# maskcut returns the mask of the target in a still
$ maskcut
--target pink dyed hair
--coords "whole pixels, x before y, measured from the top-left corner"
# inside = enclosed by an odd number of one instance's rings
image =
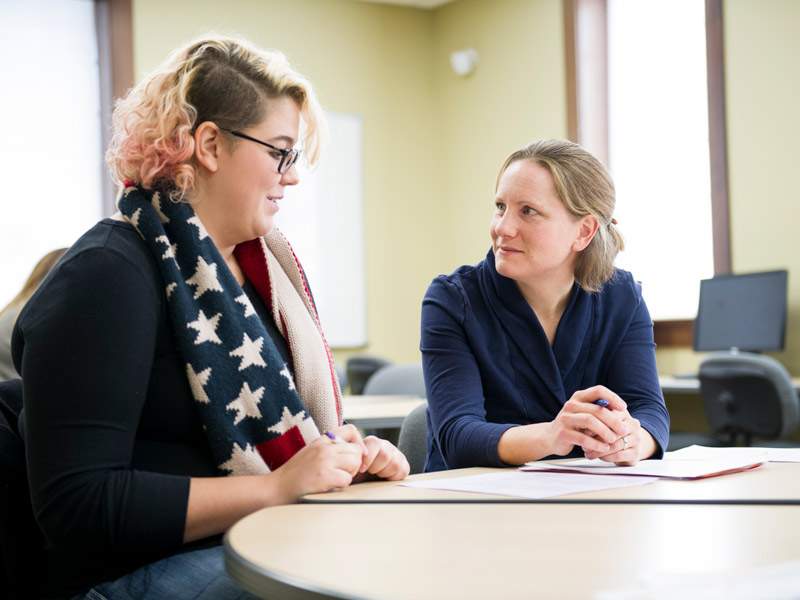
[[[111,142],[106,158],[117,184],[129,179],[148,189],[159,187],[168,189],[172,201],[182,200],[196,183],[193,133],[198,124],[213,120],[220,128],[240,130],[260,122],[268,115],[270,98],[290,97],[298,104],[304,125],[304,156],[312,165],[317,161],[327,133],[323,112],[307,79],[292,69],[282,52],[260,49],[244,40],[222,37],[211,37],[191,43],[175,51],[166,62],[133,88],[116,105],[113,117]]]

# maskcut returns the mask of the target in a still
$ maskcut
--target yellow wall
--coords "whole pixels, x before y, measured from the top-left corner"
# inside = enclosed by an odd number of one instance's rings
[[[501,162],[510,151],[538,137],[566,137],[566,111],[561,0],[457,0],[432,11],[346,0],[171,0],[133,0],[135,68],[139,76],[156,66],[173,47],[210,29],[237,32],[264,46],[280,48],[315,84],[327,109],[362,114],[364,126],[364,191],[369,347],[354,350],[382,355],[398,362],[418,360],[419,303],[431,278],[461,264],[478,262],[487,250],[494,178]],[[800,275],[800,257],[794,216],[800,213],[795,176],[800,160],[797,141],[800,137],[800,81],[796,66],[800,57],[800,3],[793,0],[724,0],[725,63],[733,268],[740,272],[778,268],[790,269],[790,310],[786,352],[775,354],[796,375],[800,375]],[[659,370],[666,373],[695,370],[701,356],[688,349],[658,349]],[[479,53],[479,64],[474,74],[459,79],[449,67],[449,53],[472,45]],[[336,359],[342,364],[350,351],[337,351]]]
[[[734,272],[785,268],[789,270],[790,304],[786,351],[776,355],[794,375],[800,375],[800,231],[800,187],[797,174],[800,170],[800,74],[800,3],[793,0],[729,0],[724,3],[729,174],[731,210],[732,257]]]
[[[566,87],[562,6],[560,0],[459,0],[434,12],[436,57],[434,74],[438,87],[439,114],[442,125],[442,156],[440,161],[447,215],[440,228],[450,243],[449,269],[481,261],[490,247],[489,224],[494,208],[494,184],[501,164],[511,152],[536,139],[549,137],[562,138],[567,136]],[[472,46],[478,51],[479,60],[475,73],[466,77],[457,77],[450,68],[449,53]]]

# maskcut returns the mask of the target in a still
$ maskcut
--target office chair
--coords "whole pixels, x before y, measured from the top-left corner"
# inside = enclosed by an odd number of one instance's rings
[[[716,437],[727,441],[727,445],[736,445],[740,441],[750,446],[755,441],[785,439],[794,435],[800,422],[800,403],[789,374],[785,367],[774,358],[746,352],[716,352],[707,356],[700,365],[699,375],[701,392],[708,424]]]
[[[20,378],[0,382],[0,597],[21,600],[39,598],[38,589],[39,573],[42,562],[43,537],[35,521],[30,500],[23,442],[19,431],[19,419],[22,408],[22,386]]]
[[[421,363],[409,363],[405,364],[385,366],[373,373],[364,386],[363,395],[386,395],[390,394],[413,395],[424,398],[426,394],[423,372]]]
[[[410,474],[423,472],[427,454],[427,401],[414,409],[406,416],[400,429],[397,447],[406,457],[410,466]]]
[[[364,355],[354,355],[348,359],[346,366],[346,374],[350,387],[350,393],[354,395],[359,395],[363,393],[364,386],[371,375],[381,368],[392,364],[391,361],[379,357]]]

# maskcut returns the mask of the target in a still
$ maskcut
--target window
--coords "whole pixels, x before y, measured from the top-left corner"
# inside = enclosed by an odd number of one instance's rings
[[[3,276],[0,280],[0,306],[4,306],[19,290],[39,258],[57,247],[67,246],[102,216],[101,180],[103,170],[101,132],[98,57],[93,0],[40,0],[34,3],[0,0],[0,75],[6,92],[0,99],[0,122],[4,135],[0,158],[3,175],[3,200],[0,204],[0,251],[3,257]]]
[[[694,318],[697,310],[700,280],[714,276],[713,259],[708,133],[707,91],[704,5],[698,0],[608,0],[608,127],[609,167],[617,188],[616,216],[626,241],[626,250],[620,254],[616,265],[632,272],[642,284],[643,295],[654,320]]]
[[[661,307],[654,295],[662,296],[674,275],[689,263],[696,264],[698,255],[713,255],[713,272],[704,257],[706,276],[730,272],[730,266],[721,23],[721,0],[645,0],[565,0],[565,11],[569,128],[569,136],[608,162],[619,191],[619,221],[629,247],[627,256],[646,265],[626,263],[626,253],[621,254],[618,264],[631,269],[644,284],[643,291],[656,321],[656,341],[660,344],[691,345],[691,321],[697,306],[698,274],[692,276],[686,300]],[[629,211],[653,201],[641,202],[644,192],[631,189],[631,170],[638,171],[631,148],[648,157],[663,138],[683,140],[690,128],[685,116],[669,129],[662,125],[684,98],[671,90],[664,92],[666,72],[659,70],[656,58],[641,59],[645,54],[641,44],[657,38],[660,31],[671,31],[672,35],[659,45],[668,50],[667,71],[674,71],[678,52],[689,45],[685,38],[688,18],[694,18],[694,38],[700,40],[705,21],[705,49],[698,40],[693,46],[693,62],[681,71],[681,86],[689,68],[694,72],[693,79],[702,86],[703,78],[697,71],[698,62],[707,64],[707,129],[702,122],[702,117],[692,117],[696,149],[690,155],[683,145],[680,154],[671,153],[666,161],[652,158],[646,161],[655,165],[657,171],[644,183],[648,199],[663,188],[665,181],[683,177],[684,163],[708,165],[708,176],[690,185],[692,197],[700,198],[699,187],[707,189],[701,199],[688,204],[688,210],[698,209],[699,217],[680,212],[678,225],[666,226],[664,219],[676,204],[665,199],[653,210],[642,210],[646,226],[638,225]],[[630,108],[624,109],[625,96],[620,96],[617,84],[619,79],[634,80],[634,92],[649,110],[636,118],[632,134],[619,126],[632,116]],[[636,87],[661,90],[659,95],[671,97],[673,105],[667,110],[653,111],[648,100],[641,100],[641,90]],[[620,26],[619,12],[643,10],[647,7],[662,12],[654,22],[639,15],[633,27]],[[699,248],[683,258],[675,257],[672,248],[688,239],[699,240]],[[685,221],[707,221],[710,204],[711,233],[687,233]],[[634,74],[620,77],[618,58],[634,58]],[[648,235],[664,230],[672,235],[660,243],[638,239],[642,230]],[[637,36],[644,39],[626,50],[618,44],[626,40],[608,40],[622,32],[631,40]],[[694,17],[684,16],[671,26],[665,26],[665,15],[675,16],[681,10],[693,12]],[[647,275],[647,265],[657,263],[660,254],[668,260],[667,265],[658,267],[655,276]],[[640,256],[642,244],[651,246],[654,257]],[[619,133],[609,132],[609,127],[629,136],[627,142]],[[701,156],[702,146],[708,148],[708,159]],[[648,84],[647,79],[654,71],[659,76]],[[681,316],[681,320],[658,321]],[[682,306],[678,315],[671,309]]]

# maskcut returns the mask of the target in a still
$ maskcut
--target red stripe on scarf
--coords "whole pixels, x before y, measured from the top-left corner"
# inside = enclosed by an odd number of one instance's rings
[[[257,450],[271,471],[275,470],[290,459],[294,454],[306,445],[305,441],[298,427],[294,426],[278,437],[268,441],[260,443],[255,446]]]
[[[259,237],[239,244],[234,248],[234,254],[246,278],[253,286],[256,290],[259,296],[267,307],[272,307],[272,296],[271,287],[266,266],[266,258]]]

